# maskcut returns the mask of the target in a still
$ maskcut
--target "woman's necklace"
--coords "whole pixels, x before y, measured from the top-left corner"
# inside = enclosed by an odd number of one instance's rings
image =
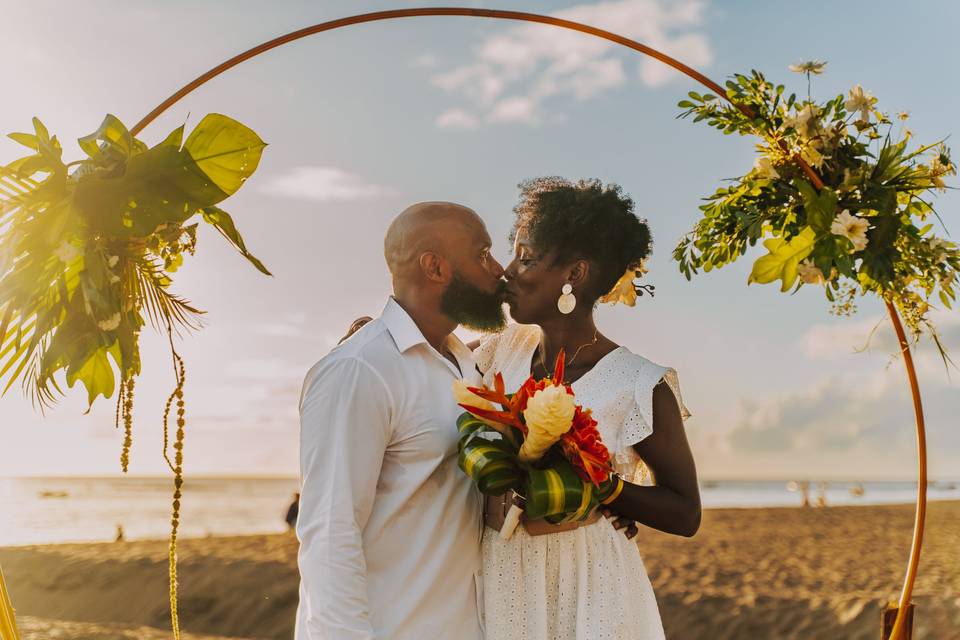
[[[598,341],[599,333],[596,328],[593,340],[580,346],[576,349],[573,356],[569,360],[565,362],[565,369],[572,365],[581,350],[589,346],[595,345]],[[550,370],[545,366],[544,355],[545,349],[543,349],[542,341],[538,348],[538,359],[542,370],[546,375],[550,376]]]

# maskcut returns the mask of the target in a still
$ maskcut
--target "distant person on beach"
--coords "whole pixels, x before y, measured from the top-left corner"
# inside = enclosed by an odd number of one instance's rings
[[[827,506],[827,501],[826,494],[827,484],[824,480],[818,483],[818,493],[816,501],[816,506],[822,508]]]
[[[294,494],[294,498],[289,506],[285,516],[285,521],[290,529],[294,529],[297,521],[299,508],[300,493],[298,492]]]
[[[116,531],[115,542],[124,542],[125,538],[124,528],[123,528],[122,524],[116,524]]]

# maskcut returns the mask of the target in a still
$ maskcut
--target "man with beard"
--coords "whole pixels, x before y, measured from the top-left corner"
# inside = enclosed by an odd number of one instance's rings
[[[301,499],[296,531],[301,544],[298,560],[301,578],[295,640],[431,640],[435,638],[482,639],[478,603],[482,501],[473,484],[457,469],[457,407],[449,394],[453,381],[461,378],[472,384],[480,382],[471,352],[452,332],[459,325],[492,332],[504,327],[502,266],[490,255],[491,240],[483,222],[474,211],[454,203],[428,202],[410,206],[393,221],[385,237],[385,257],[392,277],[393,294],[380,315],[309,369],[301,392]]]

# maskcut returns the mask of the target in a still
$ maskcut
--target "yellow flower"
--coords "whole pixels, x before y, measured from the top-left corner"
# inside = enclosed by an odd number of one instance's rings
[[[576,409],[574,398],[563,386],[550,385],[536,392],[528,401],[527,406],[523,413],[528,432],[518,455],[519,460],[526,462],[536,461],[571,428]]]
[[[463,379],[457,379],[453,381],[452,388],[453,395],[456,403],[470,406],[481,409],[491,410],[495,410],[494,405],[489,401],[476,395],[469,390],[469,386]]]
[[[869,118],[870,110],[877,100],[871,93],[865,92],[859,83],[849,91],[847,100],[843,103],[848,112],[860,111],[860,121],[865,122],[869,122]]]
[[[815,75],[818,75],[822,73],[827,63],[827,61],[811,60],[800,63],[789,65],[788,69],[792,72],[799,73],[807,73]]]
[[[621,278],[617,281],[610,291],[598,300],[601,303],[607,303],[614,304],[621,303],[631,307],[635,306],[637,297],[635,285],[633,281],[642,273],[647,272],[642,263],[638,269],[628,268]]]
[[[798,266],[798,273],[802,281],[806,284],[822,284],[824,281],[824,275],[821,269],[819,269],[810,259],[804,259]]]
[[[846,209],[837,215],[831,225],[831,233],[848,238],[853,243],[854,251],[861,251],[867,246],[868,240],[866,236],[866,232],[869,227],[869,222],[862,218],[853,215]]]

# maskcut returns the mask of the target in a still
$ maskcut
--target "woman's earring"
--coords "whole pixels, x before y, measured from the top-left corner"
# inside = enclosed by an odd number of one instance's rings
[[[577,301],[572,292],[572,285],[568,283],[562,287],[562,294],[559,298],[557,304],[558,310],[563,314],[569,314],[575,309]]]

